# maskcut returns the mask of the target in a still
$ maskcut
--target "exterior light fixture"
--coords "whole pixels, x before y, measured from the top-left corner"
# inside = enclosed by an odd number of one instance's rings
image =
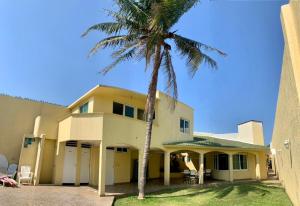
[[[284,145],[286,149],[289,149],[290,142],[288,138],[287,140],[284,140]]]

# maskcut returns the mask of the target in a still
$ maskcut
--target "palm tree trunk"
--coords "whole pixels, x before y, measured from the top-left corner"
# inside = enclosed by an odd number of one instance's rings
[[[140,175],[138,187],[139,188],[139,192],[138,199],[144,199],[145,193],[144,195],[144,191],[146,180],[146,174],[148,163],[152,132],[153,118],[155,107],[156,94],[158,78],[158,75],[161,62],[161,46],[160,44],[156,46],[154,68],[152,74],[151,82],[149,86],[148,91],[146,106],[146,134],[144,148],[142,167],[141,175]]]

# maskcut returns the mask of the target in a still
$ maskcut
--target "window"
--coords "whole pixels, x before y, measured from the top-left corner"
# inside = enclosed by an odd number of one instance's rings
[[[113,112],[114,114],[123,115],[123,104],[117,103],[118,102],[113,102]]]
[[[214,169],[219,170],[228,170],[229,166],[228,168],[228,155],[226,154],[216,154],[214,157]]]
[[[189,133],[190,132],[189,129],[189,121],[181,118],[180,121],[180,131],[183,133]]]
[[[137,119],[141,120],[146,121],[146,117],[145,110],[143,109],[139,109],[138,107],[137,112]],[[154,121],[156,114],[154,110],[153,117],[153,119]]]
[[[125,109],[125,116],[133,118],[134,116],[134,108],[130,106],[127,106],[126,104]]]
[[[238,170],[248,169],[247,168],[247,157],[246,155],[236,154],[237,155],[233,155],[233,169]]]
[[[88,102],[80,106],[79,111],[80,109],[80,113],[88,113]]]
[[[142,120],[144,120],[145,122],[146,118],[144,112],[145,114],[145,110],[141,109],[138,108],[137,111],[137,119]]]

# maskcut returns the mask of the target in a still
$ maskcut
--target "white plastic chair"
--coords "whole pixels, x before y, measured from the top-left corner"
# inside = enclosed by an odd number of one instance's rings
[[[18,181],[19,185],[20,185],[22,181],[26,181],[29,184],[33,183],[32,182],[33,173],[31,171],[31,167],[29,166],[21,166],[21,170],[18,174]]]

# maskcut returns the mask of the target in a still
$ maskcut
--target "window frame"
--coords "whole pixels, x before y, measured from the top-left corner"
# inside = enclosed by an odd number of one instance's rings
[[[123,116],[131,118],[133,118],[134,120],[135,116],[135,107],[129,105],[123,104],[124,105],[123,108],[124,106],[123,111]],[[131,117],[132,116],[127,116],[126,113],[126,106],[128,108],[132,108],[133,110],[133,116]]]
[[[234,172],[235,171],[247,171],[249,167],[248,162],[248,155],[246,154],[234,154],[232,160],[232,161],[234,161],[234,156],[238,156],[239,169],[238,167],[238,169],[234,168],[234,162],[233,162],[232,162]],[[242,169],[241,158],[243,156],[247,157],[246,158],[246,167],[247,167],[246,169]]]
[[[180,118],[179,124],[180,128],[180,132],[184,134],[190,134],[190,121],[184,118]],[[181,125],[181,121],[183,121],[183,131]],[[186,128],[186,122],[188,124],[188,128]]]

